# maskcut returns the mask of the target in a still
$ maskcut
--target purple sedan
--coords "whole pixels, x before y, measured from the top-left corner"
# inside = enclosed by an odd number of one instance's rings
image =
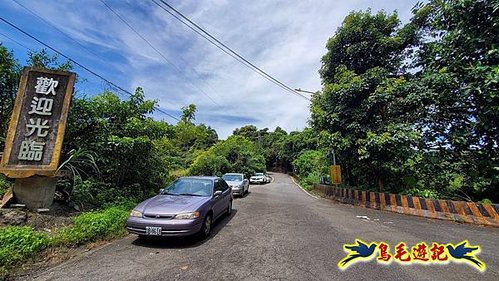
[[[127,221],[126,226],[128,232],[136,234],[140,236],[185,236],[194,234],[198,234],[203,237],[208,237],[211,231],[212,224],[216,219],[225,214],[231,214],[232,210],[232,201],[233,199],[231,189],[223,179],[216,177],[183,177],[176,180],[166,188],[161,190],[160,194],[144,201],[135,207],[132,211]]]

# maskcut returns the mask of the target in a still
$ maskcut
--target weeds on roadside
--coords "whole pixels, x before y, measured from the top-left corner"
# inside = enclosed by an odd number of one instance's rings
[[[110,239],[122,236],[126,234],[125,227],[125,223],[132,205],[129,201],[121,204],[112,206],[98,211],[86,212],[74,217],[72,225],[57,232],[50,236],[41,231],[35,231],[30,227],[19,227],[13,226],[0,228],[0,280],[5,278],[13,267],[26,261],[34,257],[41,251],[50,247],[56,247],[60,246],[69,247],[74,247],[100,240]]]

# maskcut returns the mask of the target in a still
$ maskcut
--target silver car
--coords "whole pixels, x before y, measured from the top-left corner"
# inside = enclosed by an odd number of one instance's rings
[[[227,183],[231,188],[232,190],[233,195],[237,195],[243,197],[249,190],[249,183],[248,179],[245,178],[244,174],[238,173],[227,173],[222,176],[222,177]]]
[[[264,174],[265,173],[255,173],[255,175],[251,176],[250,179],[250,183],[253,184],[263,184],[267,183],[267,180]]]

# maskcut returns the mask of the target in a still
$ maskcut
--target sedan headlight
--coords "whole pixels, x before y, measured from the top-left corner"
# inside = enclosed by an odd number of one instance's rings
[[[175,219],[196,219],[200,217],[200,212],[196,211],[197,212],[193,212],[177,214],[174,218]]]
[[[132,210],[130,214],[131,217],[137,217],[141,218],[142,216],[142,212],[140,212],[136,210]]]

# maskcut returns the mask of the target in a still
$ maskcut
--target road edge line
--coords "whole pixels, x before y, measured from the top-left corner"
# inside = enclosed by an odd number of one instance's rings
[[[301,190],[308,195],[313,198],[318,199],[319,199],[319,197],[314,195],[307,191],[296,182],[293,177],[288,175],[292,180],[294,184],[300,188],[300,190]]]

